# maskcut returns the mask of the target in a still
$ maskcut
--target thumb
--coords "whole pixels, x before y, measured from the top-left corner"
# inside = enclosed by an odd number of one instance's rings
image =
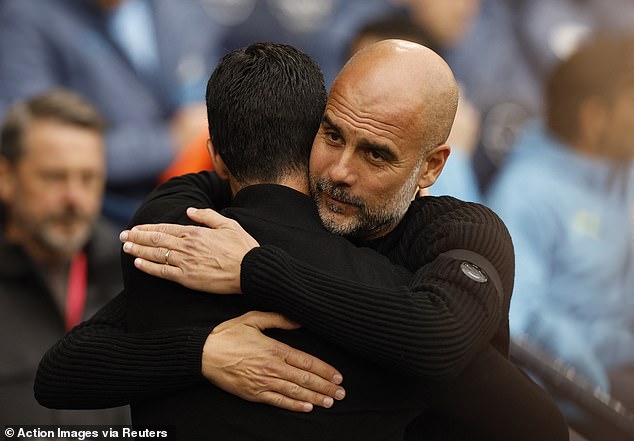
[[[194,221],[205,225],[211,228],[218,228],[228,221],[229,219],[212,209],[199,209],[191,207],[186,211],[189,218]]]
[[[302,326],[297,323],[288,319],[279,313],[269,312],[252,311],[244,315],[244,323],[259,329],[260,331],[271,328],[275,328],[289,330],[299,329]]]

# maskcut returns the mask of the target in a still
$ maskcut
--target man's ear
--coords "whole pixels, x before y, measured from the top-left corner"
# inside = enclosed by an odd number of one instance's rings
[[[216,151],[210,138],[207,141],[207,147],[209,155],[214,166],[214,170],[221,179],[229,179],[230,173],[224,162],[220,156]]]
[[[418,185],[421,189],[426,188],[434,184],[437,179],[440,175],[450,154],[451,150],[450,146],[445,143],[434,148],[427,153],[419,171],[418,181]]]
[[[6,158],[0,154],[0,200],[6,204],[8,204],[12,198],[15,187],[15,172],[13,164]]]

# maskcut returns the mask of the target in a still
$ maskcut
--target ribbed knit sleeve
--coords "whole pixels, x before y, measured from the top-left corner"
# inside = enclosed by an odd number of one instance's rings
[[[473,282],[463,277],[456,277],[460,263],[446,256],[440,256],[419,270],[407,286],[377,287],[326,274],[290,257],[287,253],[273,246],[265,246],[254,249],[245,256],[242,266],[241,284],[244,294],[266,307],[270,307],[298,321],[304,326],[329,339],[334,343],[373,360],[427,379],[452,378],[459,374],[477,351],[490,339],[500,320],[498,299],[482,287],[472,287]]]
[[[508,355],[509,339],[508,315],[514,282],[515,260],[512,238],[502,220],[490,209],[483,205],[464,202],[448,196],[442,197],[426,197],[416,200],[412,205],[404,223],[385,242],[377,244],[377,251],[388,256],[392,261],[400,263],[411,270],[421,267],[445,252],[458,249],[467,250],[476,254],[487,260],[496,271],[500,279],[502,291],[501,306],[501,322],[491,342],[502,355]],[[455,273],[460,278],[465,274]],[[486,288],[491,288],[490,284],[486,284]],[[392,247],[389,251],[385,246]],[[488,292],[493,296],[493,291]]]
[[[172,329],[162,332],[127,334],[125,323],[128,298],[124,290],[89,320],[82,323],[73,329],[44,355],[39,365],[34,388],[36,399],[43,405],[50,408],[79,409],[115,407],[187,387],[204,379],[201,374],[201,360],[202,348],[211,328]]]
[[[289,316],[333,342],[370,359],[427,379],[446,379],[456,377],[480,350],[498,333],[502,341],[507,337],[507,314],[513,277],[513,262],[512,245],[503,225],[492,212],[484,207],[447,198],[444,204],[412,208],[399,230],[377,244],[393,263],[403,265],[416,272],[407,286],[378,287],[324,273],[293,258],[275,246],[256,247],[246,255],[242,263],[241,280],[242,291],[254,301]],[[509,299],[501,299],[492,281],[482,283],[466,276],[461,267],[462,261],[442,254],[452,249],[468,249],[487,259],[500,273]],[[507,342],[503,342],[497,348],[504,353]],[[476,236],[472,238],[462,237],[470,234]]]
[[[195,327],[138,333],[127,332],[127,312],[129,305],[129,293],[123,291],[89,320],[74,328],[46,353],[40,363],[35,383],[35,397],[45,407],[74,409],[114,407],[181,389],[199,381],[204,381],[201,372],[202,349],[206,338],[211,331],[211,327],[199,328]],[[231,194],[228,182],[222,180],[213,172],[201,172],[172,178],[153,191],[136,214],[135,219],[172,222],[176,220],[188,221],[185,211],[188,206],[223,208],[230,202]],[[132,269],[131,258],[127,265],[123,265],[124,275]],[[162,200],[164,204],[153,204],[153,200]]]

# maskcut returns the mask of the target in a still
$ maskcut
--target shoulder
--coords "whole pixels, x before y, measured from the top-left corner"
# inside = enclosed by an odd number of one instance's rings
[[[470,230],[475,230],[492,234],[508,234],[503,222],[497,214],[487,206],[477,203],[464,201],[448,196],[425,196],[413,201],[402,222],[403,234],[414,234],[432,240]]]
[[[134,216],[131,225],[136,225],[144,223],[172,222],[190,224],[191,222],[185,212],[188,207],[205,208],[224,208],[231,201],[231,193],[228,183],[220,179],[214,172],[205,171],[175,177],[162,184],[151,192]]]
[[[413,201],[398,229],[398,246],[407,253],[407,261],[419,265],[429,261],[448,250],[461,249],[468,250],[482,255],[498,268],[507,267],[514,262],[513,246],[510,235],[505,225],[498,215],[489,208],[481,204],[463,201],[447,196],[436,197],[426,196]]]

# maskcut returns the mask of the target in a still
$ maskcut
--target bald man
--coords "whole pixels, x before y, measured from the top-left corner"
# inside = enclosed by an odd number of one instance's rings
[[[334,82],[328,101],[322,124],[313,144],[310,163],[311,191],[319,209],[321,219],[328,230],[341,235],[371,239],[387,235],[401,221],[418,189],[426,188],[433,184],[442,170],[450,151],[446,143],[456,111],[458,96],[457,85],[448,66],[436,53],[418,44],[396,40],[385,40],[351,58]],[[405,72],[419,72],[420,75],[404,75]]]
[[[404,319],[389,306],[392,297],[362,298],[345,319],[332,319],[333,312],[350,311],[349,285],[342,292],[327,298],[311,280],[328,277],[286,255],[282,266],[275,265],[276,278],[268,277],[267,267],[274,263],[270,247],[237,246],[235,238],[246,234],[234,223],[227,223],[211,213],[194,214],[195,221],[205,221],[219,230],[179,226],[142,227],[125,233],[129,242],[124,249],[139,258],[134,263],[143,271],[173,280],[191,288],[227,292],[244,292],[246,297],[271,306],[301,322],[314,333],[328,335],[342,345],[360,340],[345,338],[349,335],[363,336],[387,346],[399,344],[400,356],[379,361],[423,378],[455,378],[451,383],[427,383],[423,399],[464,428],[489,439],[564,439],[565,427],[557,410],[543,393],[504,359],[508,343],[507,322],[498,318],[506,313],[512,285],[512,245],[502,223],[486,208],[448,198],[421,198],[409,205],[417,189],[431,185],[442,169],[450,148],[444,144],[455,110],[457,92],[451,72],[438,56],[421,46],[391,40],[361,52],[349,62],[335,82],[311,154],[311,185],[324,224],[338,233],[357,238],[415,272],[416,285],[426,292],[424,299],[412,293],[409,308],[438,304],[452,314],[418,321],[429,327],[398,342],[380,331]],[[220,271],[194,250],[213,250],[219,246],[233,253],[235,269],[222,285],[216,277]],[[386,303],[379,317],[375,305],[371,314],[363,315],[362,307],[375,303]],[[219,347],[216,342],[221,333],[211,334],[205,347]],[[414,354],[420,342],[428,342],[428,353]],[[437,340],[447,327],[457,332],[452,337]],[[497,416],[513,417],[506,426],[498,427]],[[498,349],[480,350],[490,339]],[[438,364],[416,365],[421,359],[436,360]],[[303,400],[301,393],[287,393],[294,400]],[[215,366],[232,366],[219,360],[212,361]],[[295,392],[311,386],[301,382]],[[247,276],[249,288],[240,285]],[[507,385],[504,390],[497,389],[501,382]],[[348,372],[353,383],[355,372]]]

